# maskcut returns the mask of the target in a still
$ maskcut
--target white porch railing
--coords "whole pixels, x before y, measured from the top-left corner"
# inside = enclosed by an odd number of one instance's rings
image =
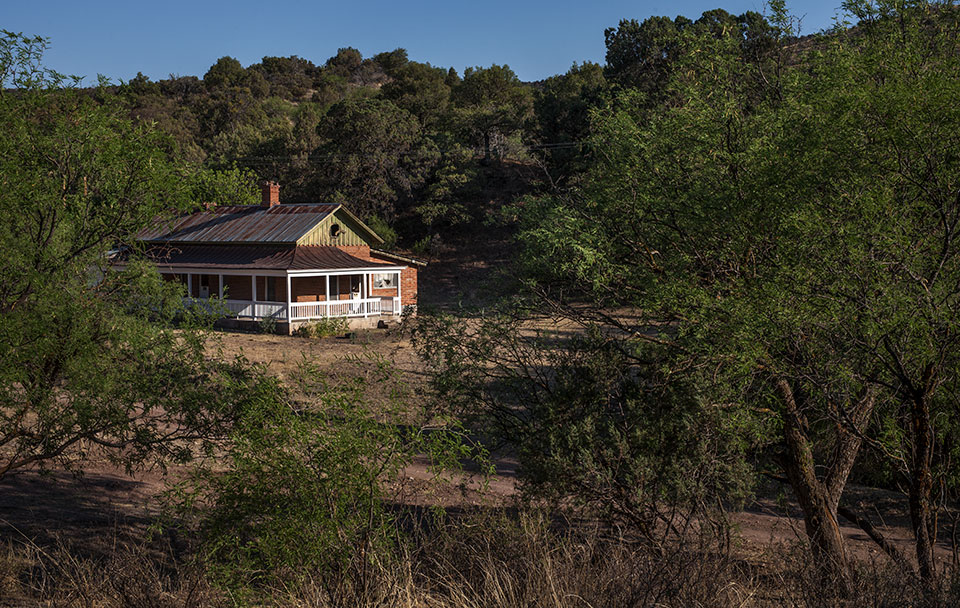
[[[218,300],[214,298],[184,298],[186,305],[201,306],[209,311],[216,310],[225,310],[233,317],[260,320],[267,317],[272,317],[279,321],[287,321],[286,304],[281,302],[258,302],[238,300]]]
[[[402,311],[399,297],[381,297],[381,314],[399,315]]]
[[[241,300],[223,300],[218,303],[233,317],[260,320],[270,316],[280,322],[293,321],[305,321],[333,317],[364,317],[376,315],[398,315],[401,311],[398,297],[373,298],[291,303],[289,319],[287,312],[287,304],[282,302],[257,302]],[[186,298],[186,303],[196,306],[204,306],[212,310],[217,299]]]
[[[340,300],[291,303],[291,320],[295,321],[334,317],[362,317],[381,314],[381,298],[366,298],[364,299]]]

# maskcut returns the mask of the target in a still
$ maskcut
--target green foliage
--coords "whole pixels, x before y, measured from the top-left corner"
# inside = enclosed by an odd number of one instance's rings
[[[720,8],[703,13],[695,22],[681,15],[672,20],[667,17],[649,17],[640,24],[635,20],[622,20],[618,27],[605,30],[607,78],[625,88],[632,88],[643,94],[647,104],[652,105],[665,101],[673,77],[681,59],[690,49],[683,40],[693,37],[708,39],[728,39],[738,45],[741,57],[748,62],[758,62],[777,48],[777,41],[785,32],[769,23],[760,13],[750,11],[735,17]]]
[[[330,198],[336,193],[349,202],[350,208],[364,219],[376,214],[390,221],[395,215],[397,199],[408,196],[425,181],[438,156],[436,145],[425,137],[416,119],[406,111],[385,100],[369,99],[342,102],[332,107],[320,122],[317,130],[324,142],[314,153],[315,158],[323,160],[323,165],[316,175],[316,187],[322,198]]]
[[[679,16],[673,20],[666,17],[651,17],[639,23],[635,20],[622,20],[617,28],[608,28],[604,33],[607,50],[606,55],[607,70],[610,79],[623,85],[641,89],[647,92],[659,91],[666,82],[679,52],[679,34],[693,23],[688,18]]]
[[[342,317],[326,317],[315,322],[304,324],[297,328],[295,335],[310,338],[314,337],[323,338],[343,335],[348,331],[349,327],[347,320]]]
[[[540,151],[555,182],[560,182],[585,168],[590,158],[590,150],[586,145],[590,127],[590,111],[600,105],[608,87],[601,65],[586,62],[581,65],[574,64],[566,74],[550,77],[536,93],[534,100],[535,117],[528,129],[530,138],[542,147]]]
[[[381,90],[382,96],[417,117],[424,128],[435,128],[444,117],[449,103],[451,88],[446,82],[447,70],[416,62],[410,62],[392,73],[393,80],[383,86]]]
[[[257,186],[257,177],[251,171],[234,166],[230,169],[218,171],[205,170],[200,172],[195,179],[191,199],[207,205],[247,205],[259,203],[260,198]]]
[[[445,152],[421,201],[414,210],[429,230],[467,224],[472,218],[464,199],[476,196],[478,171],[473,155],[468,149],[458,146]]]
[[[266,385],[250,401],[256,404],[237,427],[225,455],[215,463],[199,468],[171,496],[201,541],[204,558],[219,583],[235,591],[255,592],[258,587],[281,584],[293,589],[308,580],[326,589],[333,601],[349,589],[364,585],[370,563],[390,559],[390,548],[401,538],[385,501],[390,495],[390,486],[416,455],[426,455],[436,467],[457,467],[460,459],[471,455],[461,431],[454,426],[442,426],[428,433],[420,425],[432,421],[408,406],[406,390],[387,361],[375,358],[358,362],[371,368],[370,381],[384,387],[383,398],[374,411],[365,403],[365,383],[357,378],[338,381],[325,375],[313,364],[304,360],[294,380],[303,402],[293,402],[278,384]]]
[[[409,62],[406,49],[398,48],[392,51],[379,53],[372,58],[383,70],[389,77],[396,78],[399,73]]]
[[[485,160],[490,160],[496,136],[507,137],[519,130],[532,111],[532,95],[508,66],[495,64],[487,68],[466,68],[462,80],[453,91],[454,113],[453,122],[474,142],[483,146]]]
[[[204,85],[211,89],[215,89],[236,86],[240,86],[246,79],[246,72],[239,61],[229,56],[225,56],[220,58],[207,72],[203,77]]]
[[[523,329],[523,314],[514,309],[506,316],[491,315],[466,321],[444,316],[422,316],[414,334],[414,344],[432,371],[432,382],[443,402],[490,436],[491,442],[514,445],[520,460],[524,496],[580,508],[609,522],[628,525],[652,545],[660,544],[659,526],[669,517],[677,523],[698,518],[704,527],[717,514],[718,501],[733,504],[745,496],[753,478],[744,457],[757,433],[748,417],[732,416],[712,405],[690,375],[678,376],[666,353],[602,335],[597,327],[588,328],[569,338],[559,331]],[[637,365],[656,358],[658,365]]]
[[[8,35],[0,45],[0,69],[17,88],[0,94],[0,117],[6,129],[0,145],[0,245],[0,271],[7,277],[0,286],[0,442],[5,448],[0,463],[0,476],[27,465],[47,466],[51,461],[79,469],[92,451],[102,451],[130,469],[148,462],[182,461],[211,448],[245,404],[244,390],[253,379],[242,365],[206,360],[204,335],[200,330],[211,321],[202,309],[183,309],[181,286],[162,281],[154,268],[136,261],[136,233],[161,216],[191,210],[193,188],[219,191],[217,176],[198,176],[192,168],[170,160],[171,140],[149,126],[133,124],[105,91],[98,91],[101,103],[73,89],[61,88],[62,79],[41,66],[43,42]],[[111,268],[109,262],[118,249],[129,262],[121,272]]]
[[[384,220],[380,217],[375,215],[367,219],[366,223],[375,233],[383,239],[382,248],[390,250],[395,247],[398,239],[397,232]]]
[[[414,242],[412,250],[416,255],[427,256],[431,254],[431,246],[434,236],[428,235]]]
[[[914,513],[919,556],[931,552],[932,516],[923,512],[933,489],[935,450],[926,438],[938,433],[950,446],[960,361],[955,345],[960,332],[955,307],[960,295],[960,262],[953,223],[960,214],[957,198],[960,73],[956,48],[958,12],[950,7],[858,4],[863,21],[857,31],[824,37],[786,69],[777,51],[766,57],[744,57],[744,35],[729,36],[730,16],[715,12],[669,36],[672,51],[652,54],[673,60],[667,71],[651,65],[662,104],[652,104],[647,91],[625,90],[593,120],[593,147],[598,153],[584,188],[570,196],[527,201],[517,209],[528,274],[537,291],[591,303],[573,313],[578,320],[594,318],[613,331],[668,344],[713,402],[735,404],[744,415],[764,418],[774,452],[802,505],[818,562],[843,572],[842,538],[830,532],[845,481],[866,432],[871,446],[889,457],[919,507]],[[623,306],[640,311],[641,319],[623,320],[602,312]]]
[[[260,333],[267,334],[275,334],[277,331],[277,321],[275,317],[271,316],[265,316],[259,321],[258,325],[258,329]]]

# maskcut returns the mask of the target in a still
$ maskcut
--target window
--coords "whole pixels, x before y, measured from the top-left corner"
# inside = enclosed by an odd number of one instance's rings
[[[389,288],[394,288],[397,286],[399,274],[397,273],[373,273],[373,286],[378,289]]]
[[[276,277],[265,277],[266,285],[266,301],[277,301],[276,294]]]

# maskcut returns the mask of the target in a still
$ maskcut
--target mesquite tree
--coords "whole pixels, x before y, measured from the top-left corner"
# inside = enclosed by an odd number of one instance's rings
[[[759,466],[789,482],[803,512],[808,540],[825,582],[841,592],[847,587],[848,562],[837,512],[863,526],[900,564],[911,567],[861,516],[841,504],[845,484],[865,444],[897,465],[908,489],[921,579],[929,583],[935,575],[932,550],[936,529],[935,491],[945,485],[953,432],[950,422],[960,365],[957,342],[960,331],[960,257],[955,236],[960,216],[960,69],[957,53],[957,12],[951,6],[903,5],[850,7],[861,20],[860,26],[800,42],[784,37],[789,22],[781,6],[774,6],[775,40],[764,52],[744,58],[742,32],[684,30],[670,75],[652,106],[646,92],[626,89],[606,108],[593,114],[594,159],[583,187],[566,195],[527,200],[516,208],[525,273],[537,306],[589,327],[617,347],[636,371],[623,376],[679,382],[708,410],[748,423],[725,427],[759,431],[767,445]],[[433,348],[435,361],[467,361],[470,351]],[[673,354],[656,358],[642,356],[646,342]],[[481,407],[487,394],[473,393]]]
[[[196,192],[210,196],[235,184],[238,173],[198,181],[196,171],[176,161],[169,140],[148,125],[134,125],[105,89],[84,92],[67,85],[62,77],[45,69],[41,62],[45,41],[6,32],[0,42],[0,121],[4,131],[0,143],[0,311],[0,477],[21,468],[49,466],[51,462],[80,467],[93,450],[101,450],[130,468],[150,459],[183,459],[222,436],[244,406],[248,387],[262,379],[245,364],[208,361],[200,320],[183,309],[179,285],[163,282],[154,268],[134,262],[122,273],[109,269],[112,250],[136,247],[136,233],[158,216],[190,209]]]

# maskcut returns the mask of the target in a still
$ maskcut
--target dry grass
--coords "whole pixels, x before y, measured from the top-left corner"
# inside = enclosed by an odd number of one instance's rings
[[[108,557],[87,556],[61,543],[44,548],[30,542],[8,541],[0,546],[0,606],[19,607],[23,606],[95,608],[197,608],[229,604],[225,595],[213,589],[201,570],[184,563],[176,563],[170,554],[158,554],[156,549],[145,543],[120,546]]]
[[[44,548],[26,541],[9,541],[0,546],[0,606],[56,606],[84,608],[158,608],[250,605],[303,608],[378,607],[434,608],[572,608],[621,606],[707,608],[796,606],[806,608],[911,606],[932,608],[958,605],[954,579],[944,576],[942,588],[925,595],[883,563],[860,563],[853,578],[854,596],[842,601],[818,585],[806,551],[773,549],[763,569],[738,559],[702,539],[691,539],[659,553],[594,528],[567,525],[559,529],[540,516],[510,516],[496,512],[403,526],[414,531],[393,551],[375,555],[364,566],[337,573],[304,573],[298,585],[240,592],[217,589],[203,569],[186,560],[176,560],[172,549],[147,543],[121,545],[110,556],[83,556],[60,542]]]

